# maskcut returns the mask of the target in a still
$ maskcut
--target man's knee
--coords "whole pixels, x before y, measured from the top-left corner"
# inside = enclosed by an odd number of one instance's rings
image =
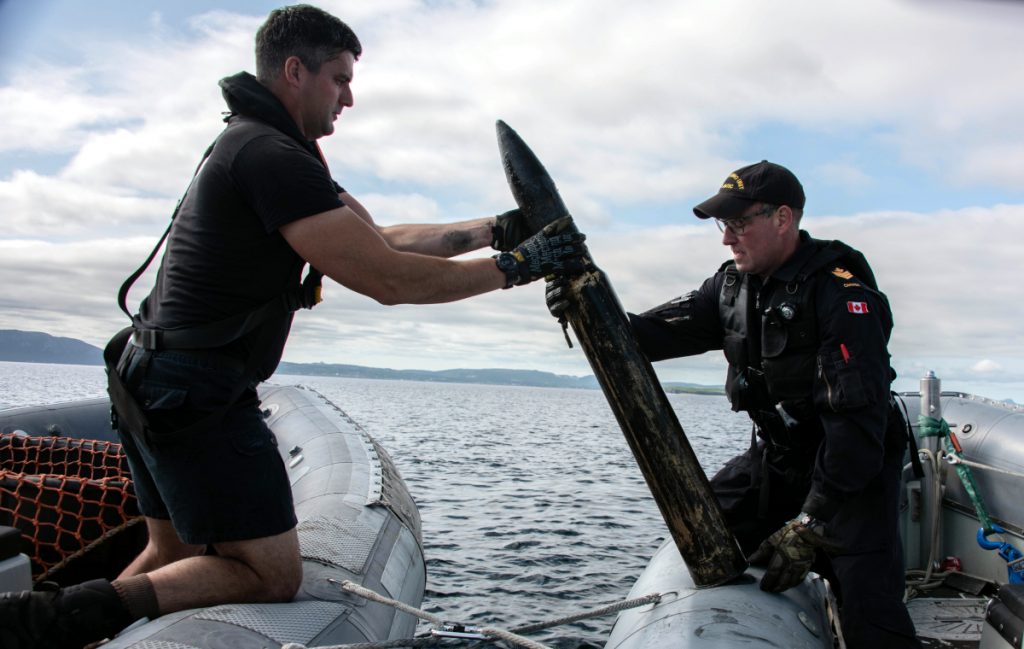
[[[274,579],[273,586],[270,593],[267,594],[273,602],[290,602],[298,593],[302,583],[302,574],[301,561],[295,570],[288,571]]]
[[[218,555],[236,560],[244,564],[255,576],[259,584],[259,593],[255,595],[261,600],[269,602],[292,601],[302,584],[302,563],[300,555],[297,534],[294,528],[277,536],[214,545]]]

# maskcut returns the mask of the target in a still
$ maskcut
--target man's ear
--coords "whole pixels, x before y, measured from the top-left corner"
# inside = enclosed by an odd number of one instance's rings
[[[795,216],[791,208],[787,205],[781,205],[776,211],[772,218],[776,220],[776,225],[781,229],[788,229],[791,227],[795,226]]]
[[[299,85],[303,77],[307,72],[298,56],[289,56],[283,64],[283,79],[288,85],[295,86]]]

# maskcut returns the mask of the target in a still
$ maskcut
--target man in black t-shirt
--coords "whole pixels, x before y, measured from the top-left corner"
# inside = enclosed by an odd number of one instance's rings
[[[305,263],[345,286],[385,304],[448,302],[529,282],[546,275],[576,272],[583,266],[583,235],[565,229],[569,217],[530,237],[518,211],[456,223],[378,226],[366,209],[332,179],[315,140],[331,134],[342,110],[353,105],[352,77],[362,45],[342,21],[312,6],[298,5],[273,11],[256,36],[257,76],[241,73],[220,81],[231,116],[190,186],[174,218],[154,288],[133,320],[132,340],[108,372],[119,429],[149,533],[148,546],[115,581],[95,580],[55,591],[0,595],[0,635],[5,647],[77,647],[113,634],[136,619],[217,603],[289,601],[296,593],[302,577],[294,509],[285,468],[259,411],[255,385],[272,374],[281,357],[295,308],[312,304],[311,285],[299,282]],[[490,245],[500,252],[495,257],[453,261],[450,257]]]

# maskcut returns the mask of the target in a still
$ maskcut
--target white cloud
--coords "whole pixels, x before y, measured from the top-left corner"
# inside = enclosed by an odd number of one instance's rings
[[[32,171],[17,171],[8,181],[0,180],[0,202],[4,215],[4,231],[6,237],[93,237],[98,232],[137,232],[148,228],[159,234],[160,222],[166,223],[173,208],[173,201],[165,198],[143,197],[116,186],[106,185],[96,186],[91,183],[40,175]]]
[[[989,359],[984,359],[972,365],[971,370],[980,374],[987,374],[997,372],[1004,368],[998,363]]]
[[[356,68],[356,103],[323,146],[336,177],[384,222],[462,219],[512,207],[495,148],[494,121],[503,118],[528,141],[544,162],[627,308],[639,311],[694,287],[727,256],[712,225],[693,221],[687,202],[714,189],[727,171],[748,162],[749,140],[765,128],[794,128],[812,135],[792,144],[795,157],[822,139],[849,137],[891,147],[892,160],[858,159],[855,150],[815,151],[813,173],[864,194],[878,189],[880,166],[921,177],[905,191],[927,193],[935,178],[954,188],[1024,187],[1024,124],[1017,114],[1024,103],[1024,86],[1006,80],[1024,65],[1024,11],[1010,3],[870,1],[828,7],[806,0],[770,6],[742,0],[616,3],[606,0],[447,2],[391,1],[323,4],[354,26],[366,49]],[[78,42],[76,67],[33,61],[0,88],[0,156],[9,156],[0,184],[0,210],[5,226],[0,243],[0,327],[35,328],[100,344],[122,321],[113,303],[115,289],[153,245],[206,146],[222,126],[218,78],[252,66],[252,35],[263,17],[214,12],[198,15],[180,32],[153,12],[150,23],[109,42]],[[895,307],[894,362],[906,378],[934,368],[968,380],[972,373],[1024,383],[1018,289],[1012,277],[1024,253],[1024,206],[981,203],[975,208],[807,216],[814,236],[842,238],[866,252]],[[327,303],[298,317],[288,358],[408,367],[513,366],[581,374],[589,371],[578,349],[569,350],[545,310],[540,287],[516,288],[454,305],[387,308],[333,286]],[[715,354],[658,365],[667,378],[720,382],[721,358]],[[60,168],[51,173],[16,161],[59,154]],[[807,185],[814,205],[833,187]],[[646,214],[671,205],[673,221]]]

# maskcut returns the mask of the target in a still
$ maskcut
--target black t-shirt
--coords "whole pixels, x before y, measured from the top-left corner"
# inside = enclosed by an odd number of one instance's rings
[[[143,326],[161,329],[177,329],[214,322],[260,307],[300,281],[303,261],[277,230],[293,221],[343,206],[337,187],[323,163],[298,141],[263,122],[250,117],[236,116],[231,120],[185,196],[170,233],[155,285],[139,312]],[[268,377],[279,362],[292,318],[283,316],[279,322],[265,324],[281,331],[265,353],[259,379]],[[225,348],[228,353],[239,356],[248,355],[253,333]]]

